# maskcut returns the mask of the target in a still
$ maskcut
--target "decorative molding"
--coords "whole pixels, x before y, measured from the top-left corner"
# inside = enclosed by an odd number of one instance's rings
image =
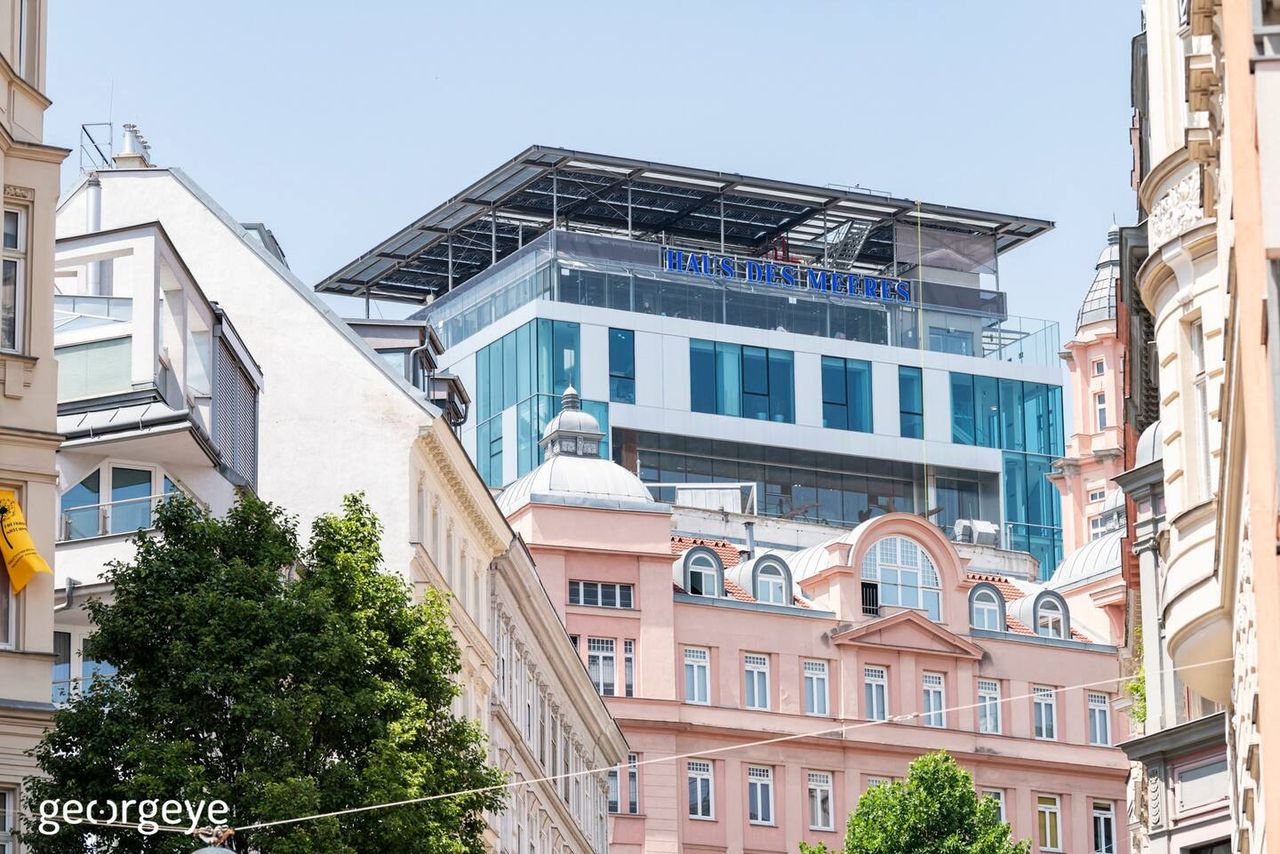
[[[1174,184],[1154,204],[1148,219],[1148,229],[1152,246],[1160,246],[1194,226],[1204,218],[1200,192],[1200,169],[1192,170]]]
[[[35,189],[5,184],[4,189],[4,194],[5,198],[14,199],[27,202],[34,202],[36,198]]]
[[[1163,824],[1163,764],[1155,764],[1147,767],[1147,798],[1146,802],[1148,817],[1148,825],[1151,830],[1159,830]]]
[[[490,520],[477,500],[472,496],[470,486],[451,459],[447,451],[433,432],[426,432],[421,438],[430,458],[460,509],[479,532],[484,546],[490,551],[492,557],[496,557],[506,551],[508,544],[494,531]]]

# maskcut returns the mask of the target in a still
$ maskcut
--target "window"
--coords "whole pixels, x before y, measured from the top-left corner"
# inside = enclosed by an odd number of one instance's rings
[[[1201,484],[1201,493],[1205,498],[1212,494],[1214,485],[1212,481],[1211,464],[1209,406],[1203,323],[1198,319],[1190,323],[1189,333],[1194,404],[1197,433],[1196,440],[1196,454]]]
[[[24,211],[5,209],[3,222],[2,273],[0,277],[0,350],[21,351],[25,349],[23,320],[26,308],[26,216]]]
[[[1001,733],[1000,688],[999,682],[995,680],[978,679],[978,722],[979,732],[986,734],[997,734]]]
[[[1098,489],[1096,490],[1091,490],[1088,494],[1088,503],[1094,503],[1105,501],[1106,494],[1105,489]]]
[[[635,361],[634,332],[629,330],[609,328],[609,357],[610,401],[623,403],[635,403]]]
[[[790,423],[794,423],[794,383],[793,354],[789,351],[694,339],[690,339],[690,370],[691,410],[700,412]]]
[[[753,824],[765,824],[770,825],[774,823],[773,808],[773,768],[749,766],[747,770],[748,786],[749,822]]]
[[[10,789],[0,789],[0,854],[11,854],[15,849],[14,830],[17,824],[14,817],[17,807],[17,793]]]
[[[56,706],[68,702],[72,693],[71,676],[71,636],[69,632],[54,631],[54,648],[55,660],[53,668],[52,701]]]
[[[747,709],[768,710],[770,706],[769,685],[769,661],[767,655],[747,654],[744,658],[745,680],[745,705]]]
[[[1096,540],[1102,537],[1108,532],[1102,515],[1096,515],[1089,518],[1090,536],[1090,540]]]
[[[1105,430],[1108,425],[1106,394],[1100,392],[1093,395],[1096,420],[1096,429],[1099,431]]]
[[[1037,633],[1042,636],[1056,638],[1065,638],[1063,608],[1057,600],[1051,597],[1043,597],[1037,605]]]
[[[922,703],[922,722],[925,726],[941,728],[945,726],[944,675],[935,673],[924,673],[922,679],[923,698]]]
[[[932,621],[942,620],[940,580],[930,556],[914,541],[903,537],[892,536],[876,541],[863,558],[861,577],[863,582],[873,581],[879,584],[878,606],[887,605],[924,610]]]
[[[635,697],[635,640],[628,639],[624,641],[624,687],[626,697]]]
[[[1002,789],[988,789],[982,791],[982,796],[991,799],[996,802],[998,810],[999,819],[1003,822],[1007,821],[1005,809],[1004,792]]]
[[[981,519],[980,485],[976,481],[936,476],[933,479],[934,507],[939,508],[934,516],[935,524],[950,534],[954,532],[955,521],[962,519]]]
[[[1094,359],[1091,364],[1092,376],[1102,376],[1105,372],[1105,359]]]
[[[1035,686],[1033,690],[1034,738],[1048,740],[1056,740],[1056,706],[1055,691],[1050,687]]]
[[[628,584],[571,580],[569,584],[569,604],[629,609],[633,607],[634,585]]]
[[[719,575],[719,568],[713,558],[706,554],[701,553],[693,555],[689,560],[687,573],[688,581],[686,588],[687,592],[693,595],[715,597],[719,595],[720,588]]]
[[[979,589],[974,592],[971,607],[971,624],[973,628],[994,631],[1002,631],[1001,610],[997,594],[990,589]]]
[[[826,716],[828,712],[828,665],[826,661],[805,660],[803,664],[804,682],[804,705],[805,713],[811,715]]]
[[[809,829],[814,830],[829,831],[834,830],[834,819],[832,806],[833,794],[832,775],[827,772],[808,772]]]
[[[684,651],[685,693],[685,701],[689,703],[702,704],[709,704],[709,651],[704,648],[686,647]]]
[[[607,775],[607,809],[609,813],[615,813],[619,812],[619,772],[617,767],[608,770]]]
[[[782,569],[776,565],[770,563],[757,568],[756,597],[759,602],[771,604],[788,604],[786,597],[786,578]]]
[[[916,367],[899,366],[900,435],[907,438],[923,439],[923,403],[922,370]]]
[[[714,820],[714,786],[713,767],[711,762],[694,760],[687,762],[687,773],[689,798],[688,813],[691,818],[703,820]]]
[[[614,639],[588,638],[587,642],[588,662],[588,671],[592,681],[601,696],[612,696],[615,692],[616,669],[615,654],[615,643]]]
[[[1113,805],[1095,801],[1092,808],[1092,822],[1093,850],[1094,854],[1115,854],[1115,815]]]
[[[887,719],[887,668],[875,666],[865,666],[864,671],[864,718],[868,720],[876,720],[883,721]]]
[[[872,371],[870,362],[823,356],[821,364],[822,378],[823,426],[827,428],[867,432],[872,432]]]
[[[1040,849],[1046,851],[1061,851],[1060,816],[1059,798],[1055,796],[1039,796],[1037,800],[1037,812]]]
[[[639,813],[638,764],[639,759],[637,754],[629,752],[626,769],[627,791],[627,813],[634,815]]]
[[[1109,714],[1109,699],[1105,693],[1089,692],[1087,696],[1090,741],[1091,745],[1110,746],[1111,742],[1111,736]]]

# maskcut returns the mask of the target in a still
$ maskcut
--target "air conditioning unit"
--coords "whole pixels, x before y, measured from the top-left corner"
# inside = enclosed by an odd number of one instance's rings
[[[953,524],[953,540],[957,542],[995,547],[999,545],[999,528],[997,524],[983,520],[973,519],[960,519]]]

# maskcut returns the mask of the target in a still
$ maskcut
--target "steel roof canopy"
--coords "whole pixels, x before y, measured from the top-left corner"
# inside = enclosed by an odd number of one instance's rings
[[[866,231],[895,222],[965,233],[994,235],[999,254],[1053,228],[1049,221],[899,199],[864,190],[815,186],[534,145],[318,283],[316,291],[425,303],[451,290],[552,228],[553,218],[558,227],[670,242],[755,257],[783,247],[788,256],[818,263],[848,228]],[[884,259],[869,246],[866,254],[833,265],[876,270]]]

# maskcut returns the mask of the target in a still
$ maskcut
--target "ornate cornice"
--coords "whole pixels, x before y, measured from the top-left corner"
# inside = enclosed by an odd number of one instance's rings
[[[493,520],[474,494],[472,480],[479,480],[474,472],[463,473],[455,464],[447,448],[443,446],[438,435],[432,430],[426,430],[420,435],[428,458],[445,484],[458,507],[479,533],[484,547],[489,553],[490,560],[504,553],[509,545],[494,528]],[[498,514],[494,506],[491,514]],[[493,500],[486,497],[491,505]]]

